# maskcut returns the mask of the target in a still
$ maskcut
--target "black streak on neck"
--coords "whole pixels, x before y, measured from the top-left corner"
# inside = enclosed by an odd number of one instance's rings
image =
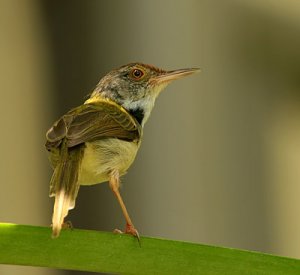
[[[144,110],[139,108],[138,109],[130,110],[129,111],[130,114],[137,120],[139,124],[143,124],[142,123],[144,116]]]

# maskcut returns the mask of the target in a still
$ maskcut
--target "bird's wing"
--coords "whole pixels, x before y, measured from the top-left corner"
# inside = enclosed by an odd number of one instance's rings
[[[73,147],[82,143],[99,139],[111,137],[130,141],[139,139],[141,135],[141,126],[126,110],[111,102],[107,101],[100,101],[100,102],[85,104],[73,109],[63,116],[57,121],[54,124],[48,131],[46,135],[47,140],[46,147],[48,150],[59,147],[63,139],[66,139],[66,143],[67,147]]]

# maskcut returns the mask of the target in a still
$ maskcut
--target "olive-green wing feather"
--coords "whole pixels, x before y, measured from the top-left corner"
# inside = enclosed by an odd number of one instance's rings
[[[139,139],[141,135],[141,125],[127,112],[116,105],[105,101],[92,104],[86,104],[73,109],[65,115],[60,118],[49,130],[46,135],[47,139],[46,148],[49,149],[54,148],[59,146],[64,138],[66,138],[67,147],[73,147],[85,142],[103,138],[112,137],[130,141]]]

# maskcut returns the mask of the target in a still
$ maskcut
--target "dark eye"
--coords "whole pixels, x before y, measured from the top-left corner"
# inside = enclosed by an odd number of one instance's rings
[[[136,80],[140,80],[144,75],[144,72],[140,69],[135,68],[135,69],[132,70],[131,74],[132,78]]]

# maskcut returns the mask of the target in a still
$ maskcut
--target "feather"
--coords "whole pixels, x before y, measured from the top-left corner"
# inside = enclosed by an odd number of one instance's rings
[[[114,103],[106,100],[83,105],[73,109],[63,116],[57,121],[54,124],[48,131],[46,135],[47,140],[46,147],[50,151],[54,148],[58,148],[61,144],[62,141],[65,137],[69,148],[86,142],[111,137],[131,141],[139,139],[142,131],[141,126],[124,108],[120,108]]]
[[[52,237],[58,237],[60,233],[64,220],[67,215],[69,210],[75,208],[75,201],[78,193],[79,187],[78,176],[80,168],[83,152],[84,147],[83,145],[72,148],[67,148],[65,139],[62,144],[60,151],[60,159],[57,163],[50,183],[50,197],[55,196],[55,200],[52,221],[52,231],[53,229]]]

